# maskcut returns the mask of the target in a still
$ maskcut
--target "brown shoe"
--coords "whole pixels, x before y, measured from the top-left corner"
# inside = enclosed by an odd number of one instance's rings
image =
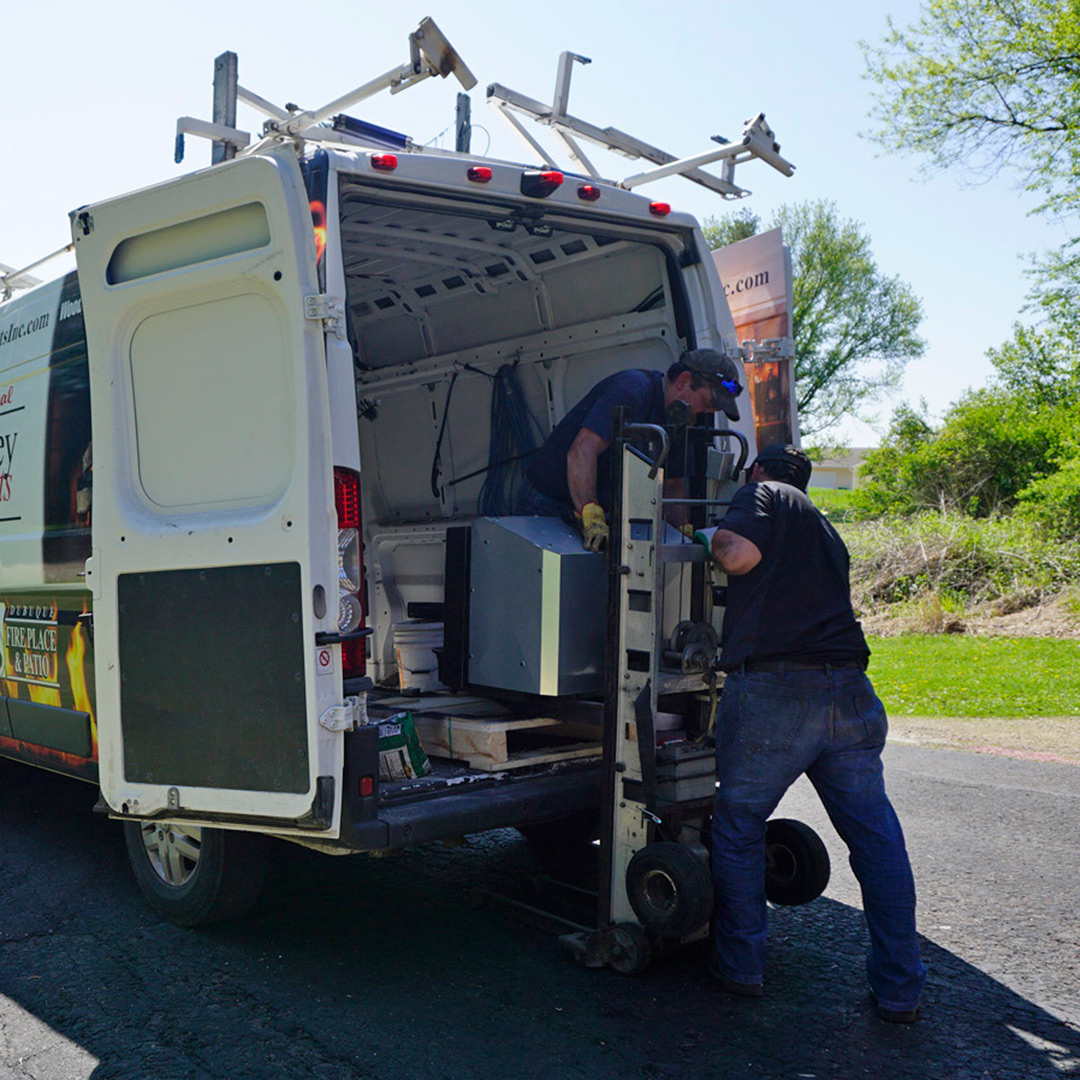
[[[736,980],[722,972],[714,955],[710,961],[709,968],[709,973],[711,977],[719,982],[725,991],[746,998],[761,998],[764,994],[763,983],[747,983]]]
[[[879,1004],[875,993],[871,991],[871,999],[875,1006],[878,1017],[885,1022],[897,1024],[914,1024],[919,1020],[921,1013],[921,1003],[916,1004],[913,1008],[900,1010],[889,1009]]]

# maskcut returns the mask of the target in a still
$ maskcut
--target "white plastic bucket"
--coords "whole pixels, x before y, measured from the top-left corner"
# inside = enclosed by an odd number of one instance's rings
[[[400,690],[437,690],[446,688],[438,679],[436,649],[443,646],[443,622],[410,621],[396,624],[393,629],[393,642],[399,677]]]

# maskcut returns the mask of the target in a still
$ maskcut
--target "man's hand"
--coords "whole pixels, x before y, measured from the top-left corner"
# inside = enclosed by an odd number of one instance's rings
[[[609,528],[603,508],[597,502],[589,502],[584,505],[580,513],[575,515],[579,520],[585,548],[593,552],[599,552],[604,546],[609,537]]]

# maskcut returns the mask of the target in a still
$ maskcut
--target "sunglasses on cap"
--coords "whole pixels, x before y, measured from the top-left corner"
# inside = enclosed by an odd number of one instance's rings
[[[743,388],[736,379],[717,376],[707,376],[706,379],[711,385],[721,387],[730,394],[733,398],[737,398],[741,395]]]

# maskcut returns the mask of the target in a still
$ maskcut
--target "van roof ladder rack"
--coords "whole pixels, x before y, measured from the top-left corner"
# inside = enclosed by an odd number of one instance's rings
[[[630,159],[644,159],[658,166],[616,182],[621,188],[631,189],[651,181],[678,174],[704,186],[728,199],[742,198],[751,192],[737,186],[733,180],[735,165],[757,157],[787,176],[793,175],[794,166],[780,156],[774,134],[765,122],[764,112],[746,121],[741,138],[735,142],[713,135],[719,146],[715,149],[681,159],[615,128],[601,128],[567,113],[571,75],[574,62],[589,64],[588,58],[566,51],[560,55],[553,102],[550,106],[496,83],[489,86],[487,92],[488,101],[529,148],[545,164],[550,162],[550,156],[514,114],[519,113],[549,127],[575,162],[595,179],[602,179],[577,142],[579,137]],[[718,177],[704,171],[701,166],[718,161],[723,162],[722,175]]]
[[[31,275],[29,271],[36,269],[48,261],[74,249],[74,244],[69,244],[64,247],[53,252],[20,269],[13,268],[0,262],[0,301],[5,301],[11,298],[15,290],[29,289],[41,284],[41,280]]]
[[[347,108],[384,90],[395,94],[433,76],[447,77],[453,74],[467,91],[477,84],[475,77],[431,18],[425,17],[409,36],[410,59],[316,110],[305,110],[288,103],[281,108],[238,84],[235,53],[224,53],[215,62],[214,119],[211,123],[183,116],[177,120],[175,160],[179,163],[184,156],[184,134],[193,134],[222,144],[224,152],[215,151],[214,161],[235,156],[237,152],[258,153],[259,142],[249,148],[250,134],[235,128],[235,105],[239,100],[269,117],[263,128],[264,137],[298,138],[310,129],[319,126]],[[333,137],[327,129],[320,128],[318,138]]]

